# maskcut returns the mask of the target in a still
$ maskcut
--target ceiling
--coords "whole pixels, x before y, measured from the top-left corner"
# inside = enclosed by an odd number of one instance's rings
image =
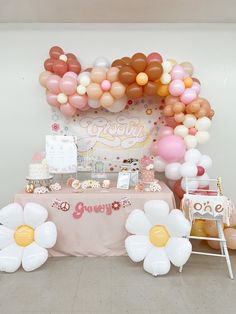
[[[44,22],[49,23],[104,22],[133,22],[137,23],[154,22],[163,22],[170,23],[186,22],[201,23],[236,22],[236,0],[86,0],[0,0],[0,22],[10,22],[14,23],[21,22],[25,23],[29,22],[36,23]]]

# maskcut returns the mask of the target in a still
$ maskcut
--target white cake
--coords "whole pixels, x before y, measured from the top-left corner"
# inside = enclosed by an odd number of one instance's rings
[[[29,165],[29,178],[34,179],[46,179],[50,176],[48,168],[48,165],[43,163],[33,163]]]

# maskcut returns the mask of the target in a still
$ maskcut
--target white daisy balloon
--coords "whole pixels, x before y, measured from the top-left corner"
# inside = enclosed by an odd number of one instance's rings
[[[44,222],[47,220],[48,214],[47,210],[39,204],[33,203],[27,203],[23,209],[18,203],[11,203],[0,210],[0,235],[0,271],[11,272],[15,272],[21,265],[25,271],[31,271],[36,269],[45,263],[48,257],[48,253],[47,249],[52,247],[55,245],[57,237],[57,230],[55,224],[50,221]]]
[[[162,200],[150,200],[145,203],[144,210],[136,209],[131,212],[126,222],[126,228],[128,232],[132,234],[125,241],[125,246],[129,257],[135,262],[140,262],[144,260],[143,266],[145,271],[155,276],[167,274],[170,269],[170,262],[175,266],[180,267],[184,265],[190,257],[192,249],[190,241],[186,238],[184,238],[190,234],[191,227],[190,222],[186,219],[181,211],[177,209],[170,210],[168,204]]]

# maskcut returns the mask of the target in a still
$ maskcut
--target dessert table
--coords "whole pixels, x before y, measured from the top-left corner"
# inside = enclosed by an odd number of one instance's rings
[[[125,229],[125,223],[128,216],[131,211],[136,208],[143,209],[144,203],[149,200],[159,199],[164,200],[168,203],[171,209],[175,208],[175,201],[173,193],[163,182],[159,182],[162,188],[161,192],[138,192],[133,189],[125,190],[120,190],[115,188],[105,189],[88,189],[81,193],[74,193],[71,188],[63,188],[62,190],[45,194],[34,194],[23,192],[17,193],[14,197],[14,201],[24,205],[28,202],[35,202],[47,208],[49,214],[48,219],[52,221],[56,224],[58,232],[58,236],[56,245],[49,252],[51,256],[120,256],[126,254],[124,242],[128,234]]]

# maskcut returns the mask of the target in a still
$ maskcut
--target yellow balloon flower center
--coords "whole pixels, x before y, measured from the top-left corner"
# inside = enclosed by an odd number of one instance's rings
[[[160,247],[164,247],[167,243],[170,237],[170,236],[165,226],[161,225],[156,225],[152,227],[149,232],[149,238],[151,243],[155,246]]]
[[[14,237],[16,244],[20,246],[25,247],[31,244],[34,240],[34,229],[27,225],[22,225],[18,227],[15,232]]]
[[[143,86],[141,85],[146,85],[148,82],[148,75],[146,73],[142,72],[141,72],[136,76],[136,80],[137,84]]]

